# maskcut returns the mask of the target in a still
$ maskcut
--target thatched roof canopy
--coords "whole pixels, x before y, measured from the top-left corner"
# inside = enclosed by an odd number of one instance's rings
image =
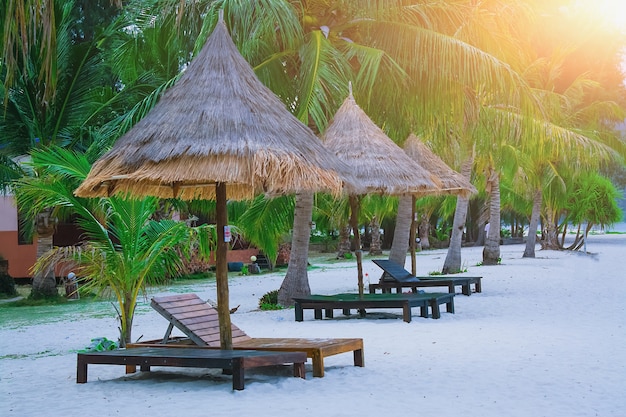
[[[88,177],[76,191],[76,195],[87,197],[108,196],[113,194],[152,195],[164,198],[199,199],[215,199],[215,183],[227,183],[227,199],[249,199],[260,193],[276,194],[291,193],[303,190],[341,192],[342,180],[335,170],[340,162],[325,149],[313,132],[290,113],[279,99],[259,81],[250,66],[239,53],[221,18],[205,45],[174,86],[167,91],[150,113],[118,140],[112,149],[95,162]],[[350,172],[344,167],[341,172]]]
[[[433,152],[415,135],[411,134],[405,142],[404,149],[408,156],[428,171],[437,176],[441,182],[442,190],[437,194],[462,194],[466,195],[476,193],[476,188],[465,178],[459,173],[451,168],[438,156]]]
[[[349,184],[344,187],[347,194],[359,194],[378,193],[390,195],[425,194],[439,190],[439,183],[436,177],[422,168],[414,161],[377,126],[356,103],[351,93],[336,113],[331,123],[322,136],[322,143],[340,159],[348,164],[354,177],[353,184]]]

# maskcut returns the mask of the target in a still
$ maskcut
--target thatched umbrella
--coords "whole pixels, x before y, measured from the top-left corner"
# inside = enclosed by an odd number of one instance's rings
[[[218,239],[216,259],[217,296],[222,349],[232,348],[232,336],[230,323],[226,256],[227,244],[224,240],[224,228],[227,224],[226,200],[250,199],[259,193],[275,194],[292,193],[303,190],[341,192],[342,179],[336,170],[342,163],[325,149],[313,132],[290,113],[276,96],[258,80],[250,66],[239,53],[228,32],[220,11],[220,19],[205,45],[174,86],[167,91],[153,109],[127,133],[118,140],[113,148],[96,162],[87,178],[76,191],[76,195],[87,197],[109,196],[115,194],[185,199],[215,199],[217,204],[217,233]],[[340,172],[349,171],[344,166]]]
[[[358,216],[360,200],[364,194],[375,193],[390,195],[419,195],[434,192],[440,188],[438,179],[415,162],[376,125],[356,103],[351,92],[335,115],[331,123],[322,136],[323,144],[350,167],[354,178],[353,184],[344,186],[344,190],[349,196],[351,213],[350,222],[355,238],[359,295],[363,294],[362,254],[360,248],[360,237],[358,227]]]
[[[438,156],[432,151],[415,135],[411,133],[405,142],[404,149],[408,156],[429,172],[436,176],[441,181],[441,190],[436,191],[439,194],[466,195],[476,193],[476,188],[465,178],[459,173],[451,168]]]
[[[436,194],[466,195],[472,194],[477,192],[476,188],[465,178],[459,173],[451,168],[438,156],[432,151],[415,135],[411,133],[405,142],[404,149],[408,156],[428,171],[435,175],[440,179],[442,187]],[[411,249],[412,273],[416,275],[415,240],[415,233],[416,229],[415,220],[415,215],[413,212],[412,220],[410,243]],[[413,211],[415,210],[415,201],[412,202]]]

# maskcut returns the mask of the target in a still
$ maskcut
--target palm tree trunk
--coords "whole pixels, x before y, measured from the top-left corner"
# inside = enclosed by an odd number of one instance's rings
[[[429,216],[426,214],[422,214],[420,217],[420,223],[418,228],[419,232],[420,244],[422,250],[426,250],[430,249],[429,235],[430,231],[430,227]]]
[[[134,307],[135,301],[131,298],[130,294],[126,294],[122,308],[120,320],[120,347],[125,348],[132,340],[132,325],[134,314]]]
[[[351,253],[351,248],[350,235],[351,227],[349,225],[340,227],[339,240],[337,250],[337,259],[343,259],[347,253]]]
[[[294,306],[293,297],[306,296],[311,294],[307,272],[309,243],[314,199],[313,193],[309,192],[296,194],[291,252],[287,272],[279,290],[278,297],[278,303],[283,306]]]
[[[486,237],[485,245],[483,249],[483,265],[497,265],[500,260],[500,200],[499,179],[499,175],[494,169],[490,169],[490,173],[488,182],[490,191],[490,226],[489,231]]]
[[[370,231],[371,240],[369,252],[369,255],[382,255],[382,246],[380,236],[380,225],[377,216],[373,216],[370,221],[370,225],[371,233]]]
[[[453,273],[457,273],[461,271],[462,260],[461,255],[462,239],[466,221],[470,196],[460,195],[457,198],[457,203],[454,217],[450,243],[442,271],[443,274]],[[473,157],[471,156],[462,164],[461,174],[469,181],[471,177],[471,171],[473,164]]]
[[[39,272],[36,272],[33,278],[31,297],[36,299],[41,298],[53,298],[59,295],[56,286],[56,281],[54,268],[52,267]],[[51,235],[44,237],[39,236],[37,239],[37,259],[41,258],[41,256],[53,248],[53,238]]]
[[[390,260],[394,261],[400,265],[404,266],[406,259],[409,246],[409,234],[412,221],[412,196],[410,195],[400,196],[398,207],[395,230],[389,257]]]
[[[536,239],[537,233],[536,233],[539,222],[541,210],[542,201],[543,197],[542,189],[538,188],[535,192],[533,200],[533,205],[530,222],[528,235],[526,245],[523,257],[535,258],[535,253]]]
[[[560,250],[561,248],[558,237],[557,222],[558,217],[556,213],[552,212],[549,215],[545,225],[545,234],[544,239],[542,243],[542,249],[553,250]]]

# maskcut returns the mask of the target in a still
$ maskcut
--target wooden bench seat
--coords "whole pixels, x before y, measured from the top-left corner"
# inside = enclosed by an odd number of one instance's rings
[[[152,366],[194,367],[201,368],[217,368],[225,370],[233,376],[233,390],[244,390],[244,374],[246,369],[260,367],[292,363],[294,368],[294,376],[305,378],[304,365],[306,354],[302,352],[275,352],[244,350],[226,350],[193,348],[177,349],[144,347],[144,348],[123,349],[100,352],[78,353],[77,360],[77,383],[87,383],[88,364],[107,364],[114,365],[139,366],[142,371],[149,371]]]
[[[294,298],[295,316],[295,321],[303,321],[303,309],[313,309],[315,319],[322,319],[322,310],[327,318],[333,318],[333,309],[342,309],[344,315],[349,315],[352,308],[361,311],[361,316],[366,308],[402,308],[404,322],[411,322],[411,307],[420,307],[420,317],[428,317],[428,308],[431,309],[432,318],[440,319],[440,305],[445,303],[447,312],[454,313],[454,293],[439,293],[407,294],[398,293],[394,294],[364,294],[360,296],[356,294],[314,295],[306,297]]]

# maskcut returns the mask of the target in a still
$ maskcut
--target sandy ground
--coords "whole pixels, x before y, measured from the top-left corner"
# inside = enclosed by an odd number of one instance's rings
[[[309,361],[306,380],[290,377],[290,367],[272,367],[246,373],[246,389],[232,392],[231,378],[214,369],[154,368],[153,372],[126,376],[122,366],[90,365],[88,384],[76,384],[76,353],[96,337],[118,338],[115,310],[109,301],[71,303],[59,307],[0,308],[0,416],[89,416],[93,415],[158,416],[274,416],[279,415],[322,416],[389,416],[411,414],[447,416],[513,417],[518,416],[626,416],[626,314],[624,304],[626,297],[626,234],[591,235],[586,254],[538,250],[536,259],[522,259],[523,245],[501,246],[502,265],[486,267],[480,265],[482,247],[464,248],[462,253],[466,274],[483,276],[483,292],[469,296],[455,295],[456,314],[443,313],[439,320],[421,318],[416,308],[411,323],[402,322],[399,310],[371,310],[365,319],[341,317],[319,321],[307,309],[304,322],[295,322],[293,309],[260,312],[256,306],[261,295],[279,287],[285,273],[230,277],[231,306],[241,305],[231,320],[253,337],[361,337],[365,341],[365,368],[353,367],[351,353],[327,357],[325,378],[313,378]],[[314,294],[356,292],[356,268],[354,262],[314,263],[308,277]],[[162,337],[168,323],[149,307],[149,299],[140,299],[132,338],[152,339]],[[216,299],[215,282],[194,282],[155,289],[148,295],[195,292],[205,299]],[[445,249],[418,253],[418,275],[441,269],[445,258]],[[363,263],[367,281],[378,281],[381,270],[367,257]]]

